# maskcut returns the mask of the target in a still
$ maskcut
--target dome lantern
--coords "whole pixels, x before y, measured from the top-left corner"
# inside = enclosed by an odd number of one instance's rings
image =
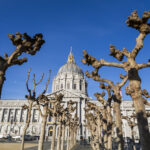
[[[67,63],[75,63],[74,57],[72,51],[72,45],[70,49],[70,54],[69,54]]]
[[[71,47],[67,62],[67,63],[60,68],[58,72],[58,74],[61,74],[64,73],[62,74],[66,73],[64,74],[69,73],[78,74],[82,76],[84,76],[82,69],[77,65],[76,65],[72,51],[72,47]]]

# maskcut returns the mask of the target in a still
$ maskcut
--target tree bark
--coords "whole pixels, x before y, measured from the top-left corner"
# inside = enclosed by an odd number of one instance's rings
[[[0,100],[1,98],[2,90],[5,79],[5,72],[4,71],[0,71]]]
[[[43,150],[44,144],[45,130],[47,119],[47,106],[48,108],[47,104],[44,108],[43,106],[43,110],[42,123],[41,130],[40,137],[39,141],[38,150]]]
[[[61,150],[64,150],[64,146],[65,138],[65,125],[63,123],[62,128],[62,132],[61,145]]]
[[[132,126],[131,128],[131,132],[133,143],[132,147],[133,145],[133,150],[136,150],[136,148],[134,136],[134,131]]]
[[[150,135],[149,131],[148,122],[145,109],[145,106],[142,99],[141,92],[141,80],[138,74],[138,71],[134,68],[133,68],[128,72],[129,80],[129,84],[128,88],[129,94],[132,98],[134,105],[136,113],[136,115],[138,126],[140,138],[142,149],[143,150],[150,150]]]
[[[106,108],[104,108],[103,111],[103,130],[104,144],[104,149],[107,149],[108,145],[108,141],[107,132],[107,121],[106,112]]]
[[[67,140],[67,150],[70,150],[70,127],[68,127]]]
[[[107,131],[108,145],[108,150],[112,150],[112,117],[111,112],[111,108],[108,104],[107,108],[107,112],[108,116],[106,117],[108,117],[107,122]]]
[[[51,150],[55,150],[55,144],[56,130],[56,117],[57,116],[53,115],[54,123],[53,128],[53,132],[51,146]]]
[[[61,122],[59,126],[59,131],[57,141],[57,150],[60,150],[61,137],[62,131],[62,127]]]
[[[31,101],[29,103],[28,110],[28,114],[27,112],[28,118],[27,116],[28,120],[26,122],[23,132],[22,137],[21,150],[24,150],[24,137],[26,133],[26,131],[29,126],[31,118],[31,113],[33,102],[33,101],[28,100]]]
[[[120,100],[117,99],[115,95],[114,97],[114,104],[113,102],[114,107],[113,105],[114,109],[115,118],[116,130],[117,136],[116,141],[118,144],[118,150],[123,150],[124,148],[124,141],[123,136],[122,125],[121,112],[120,107],[121,103],[120,105]]]

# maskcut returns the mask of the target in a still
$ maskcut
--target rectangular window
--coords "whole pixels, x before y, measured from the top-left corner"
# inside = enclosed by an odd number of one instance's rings
[[[19,111],[20,113],[19,109],[16,109],[15,112],[15,116],[14,120],[15,122],[19,122],[20,120],[20,115]]]
[[[56,90],[59,90],[59,85],[56,85]]]
[[[61,84],[61,89],[63,89],[63,84]]]
[[[8,109],[4,109],[3,112],[2,122],[7,122],[7,121],[8,117],[7,119]]]
[[[73,89],[76,89],[76,84],[74,84],[73,87]]]
[[[38,122],[38,111],[39,110],[35,109],[33,111],[33,120],[31,121],[35,122]]]
[[[0,109],[0,119],[1,117],[0,123],[2,121],[2,117],[1,119],[2,113],[2,109]]]
[[[8,122],[11,122],[13,119],[13,110],[11,108],[9,111],[9,115]]]
[[[26,110],[22,109],[21,117],[20,122],[24,122],[25,120],[26,114]]]
[[[67,89],[70,89],[70,85],[71,84],[67,83]]]
[[[82,90],[82,81],[80,79],[80,90]]]

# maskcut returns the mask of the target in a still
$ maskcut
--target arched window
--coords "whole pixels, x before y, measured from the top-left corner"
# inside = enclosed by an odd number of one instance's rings
[[[63,89],[63,84],[61,84],[61,89]]]
[[[80,90],[82,90],[82,80],[80,80]]]

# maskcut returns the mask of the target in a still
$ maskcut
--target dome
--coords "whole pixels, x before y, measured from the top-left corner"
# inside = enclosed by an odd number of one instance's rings
[[[69,72],[70,73],[75,73],[83,75],[83,72],[81,68],[74,63],[68,63],[64,65],[59,69],[58,74],[62,73],[66,72],[65,73]]]
[[[67,64],[64,65],[59,69],[58,74],[65,73],[74,73],[78,74],[83,75],[83,73],[82,69],[78,66],[76,64],[72,53],[72,49],[71,48],[70,55],[69,53]]]

